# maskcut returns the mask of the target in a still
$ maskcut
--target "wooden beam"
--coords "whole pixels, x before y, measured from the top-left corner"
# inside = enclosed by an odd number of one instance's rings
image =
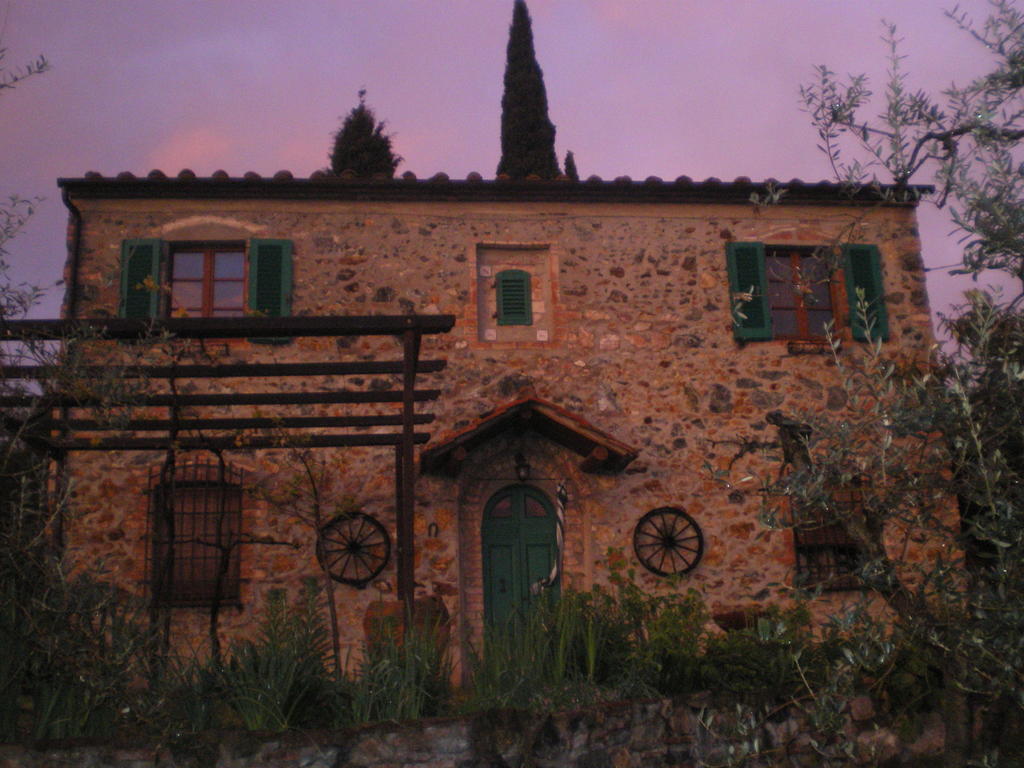
[[[155,341],[165,335],[180,339],[288,338],[297,337],[327,337],[373,335],[399,335],[410,329],[420,334],[447,333],[455,325],[454,315],[411,315],[272,317],[175,318],[141,320],[100,318],[96,319],[22,320],[5,322],[0,330],[0,341],[95,339],[126,340],[137,339]]]
[[[284,429],[400,426],[404,423],[402,415],[378,415],[380,416],[300,417],[199,418],[187,418],[173,422],[167,419],[135,419],[116,424],[86,419],[49,419],[33,422],[32,427],[39,430],[51,430],[64,428],[79,431],[131,432],[140,431],[168,431],[173,426],[182,431],[211,430]],[[432,414],[416,414],[413,421],[417,424],[432,423],[436,417]]]
[[[609,452],[606,447],[599,445],[595,445],[581,463],[580,467],[584,472],[591,473],[599,472],[604,468],[609,456]]]
[[[401,374],[403,370],[403,361],[358,362],[305,363],[227,364],[159,366],[81,366],[73,369],[74,375],[89,378],[111,377],[157,379],[176,378],[183,379],[192,378],[265,377],[272,378],[296,376],[363,375]],[[30,380],[51,378],[56,366],[27,366],[7,366],[0,368],[0,379],[20,379]],[[426,360],[418,362],[417,369],[419,373],[435,373],[443,370],[447,363],[443,360]]]
[[[277,436],[177,437],[172,440],[169,436],[148,438],[97,437],[85,438],[80,437],[65,439],[55,438],[50,441],[52,449],[69,451],[164,450],[172,445],[178,450],[239,450],[275,448],[304,448],[371,446],[401,446],[406,438],[402,433],[390,434],[331,434],[295,435],[283,439]],[[430,435],[415,432],[411,441],[418,444],[426,443]]]
[[[404,403],[405,392],[396,390],[379,391],[281,392],[269,393],[205,394],[175,395],[168,394],[144,395],[120,405],[127,406],[176,406],[181,407],[267,405],[351,404]],[[48,399],[44,396],[0,396],[0,407],[18,407],[85,408],[104,404],[101,398],[57,396]],[[418,390],[413,393],[413,401],[420,402],[435,400],[440,396],[440,390]]]
[[[444,472],[452,477],[456,477],[459,473],[463,464],[468,456],[467,448],[460,445],[450,452],[445,463]]]

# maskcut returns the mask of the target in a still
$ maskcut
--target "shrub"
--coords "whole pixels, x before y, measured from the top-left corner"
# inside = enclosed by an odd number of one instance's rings
[[[700,664],[700,677],[702,686],[711,690],[764,700],[793,697],[800,694],[808,681],[808,675],[819,677],[817,669],[824,663],[811,636],[809,614],[804,607],[783,611],[773,607],[767,614],[756,619],[751,626],[707,638]]]
[[[109,736],[125,715],[133,716],[138,700],[136,682],[144,678],[148,642],[139,602],[111,586],[87,577],[68,578],[58,554],[52,549],[48,534],[51,518],[46,506],[46,464],[0,445],[0,741]]]
[[[700,654],[706,638],[705,625],[709,617],[701,596],[691,588],[683,595],[672,594],[660,600],[647,621],[647,637],[643,647],[656,676],[652,684],[660,692],[671,695],[691,692],[701,687],[700,670]]]

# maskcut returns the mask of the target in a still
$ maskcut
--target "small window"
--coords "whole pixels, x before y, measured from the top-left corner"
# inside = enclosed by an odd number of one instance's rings
[[[828,590],[845,590],[860,588],[860,583],[857,572],[861,564],[860,550],[841,524],[828,515],[844,516],[863,507],[863,492],[858,488],[833,491],[834,510],[828,510],[806,508],[798,512],[794,529],[797,584],[804,587],[819,586]]]
[[[244,246],[240,244],[233,246],[185,246],[172,251],[170,271],[170,312],[172,316],[207,317],[224,317],[243,316],[245,312],[245,257]]]
[[[149,580],[154,598],[160,603],[177,606],[204,606],[218,600],[223,603],[238,602],[240,595],[240,561],[239,544],[242,509],[242,477],[240,472],[218,464],[188,463],[177,467],[172,478],[161,483],[160,470],[154,469],[150,473],[149,504],[150,553],[148,558]]]
[[[529,273],[523,270],[504,270],[496,275],[497,307],[497,319],[498,325],[532,325],[532,309],[531,282]]]

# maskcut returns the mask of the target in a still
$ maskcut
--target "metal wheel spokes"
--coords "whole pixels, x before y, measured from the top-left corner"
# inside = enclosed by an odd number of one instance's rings
[[[377,519],[360,511],[335,518],[320,528],[317,544],[317,556],[322,568],[336,581],[362,588],[383,570],[390,558],[390,541],[387,531]]]
[[[703,539],[701,531],[695,520],[682,509],[671,507],[661,507],[645,514],[635,526],[633,539],[634,551],[641,564],[650,571],[661,576],[687,573],[699,563],[703,553]]]

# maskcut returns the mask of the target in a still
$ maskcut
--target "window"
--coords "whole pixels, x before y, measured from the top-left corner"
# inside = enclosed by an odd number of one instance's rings
[[[794,533],[797,583],[801,586],[819,586],[831,590],[857,589],[860,585],[857,572],[860,565],[860,551],[841,523],[828,516],[834,514],[842,517],[863,506],[863,495],[859,488],[833,491],[834,509],[806,508],[798,511]]]
[[[204,247],[186,246],[172,251],[170,274],[170,315],[175,316],[209,317],[244,316],[245,253],[242,246],[221,245]]]
[[[532,325],[532,303],[530,274],[524,270],[510,269],[499,272],[496,277],[497,305],[497,325]]]
[[[556,297],[552,278],[557,272],[557,254],[548,243],[524,242],[506,243],[478,243],[476,247],[475,278],[475,328],[470,328],[480,342],[499,345],[518,344],[550,343],[555,340],[557,328],[555,308]]]
[[[128,318],[147,318],[165,315],[203,317],[241,316],[250,313],[273,317],[289,316],[292,281],[292,243],[286,240],[254,239],[246,243],[167,243],[155,239],[125,240],[122,245],[120,316]]]
[[[748,340],[785,339],[824,339],[827,325],[836,315],[838,294],[836,279],[820,249],[788,246],[766,246],[763,242],[729,243],[727,259],[734,317],[733,329],[736,338]],[[845,245],[843,249],[842,279],[846,286],[847,316],[854,339],[868,340],[867,317],[873,338],[887,339],[888,333],[879,251],[874,245]]]
[[[159,469],[151,471],[149,489],[149,513],[150,547],[148,560],[149,580],[154,598],[161,603],[178,606],[199,606],[212,604],[218,597],[221,602],[237,602],[240,596],[239,543],[242,507],[242,474],[228,466],[222,470],[219,464],[189,463],[177,467],[171,480],[161,484]]]
[[[833,317],[830,276],[827,262],[812,249],[802,248],[782,248],[775,247],[766,249],[765,261],[767,282],[767,291],[774,338],[812,339],[825,337],[827,328]]]

